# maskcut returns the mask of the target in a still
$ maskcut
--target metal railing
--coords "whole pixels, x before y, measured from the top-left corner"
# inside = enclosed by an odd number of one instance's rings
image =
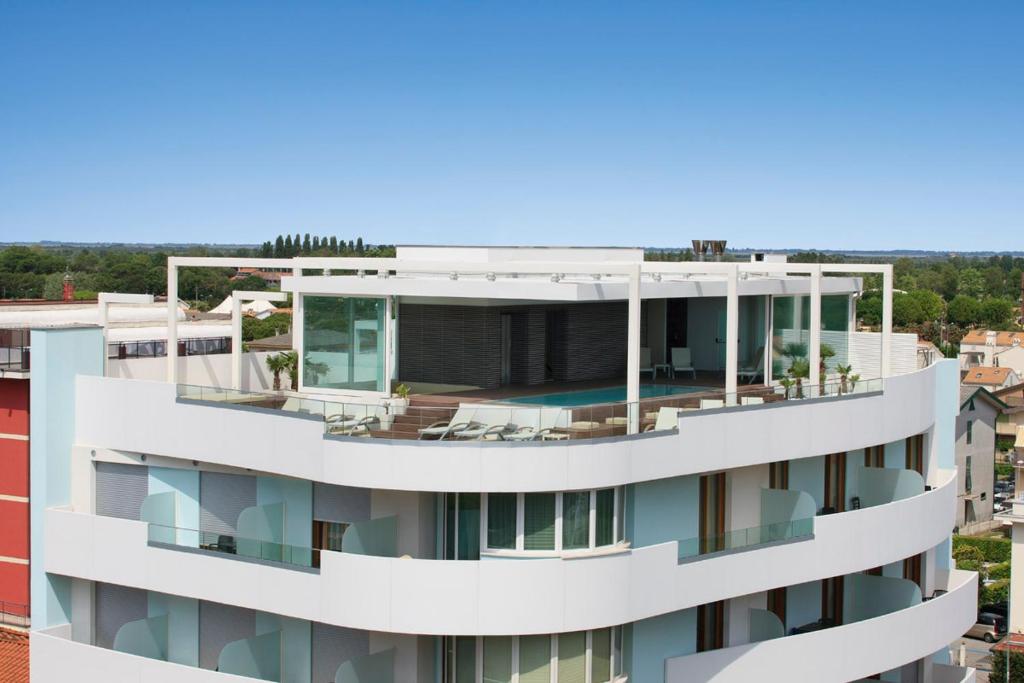
[[[882,379],[854,381],[843,380],[786,387],[759,387],[728,394],[717,388],[703,388],[628,402],[623,401],[576,406],[563,406],[495,401],[463,402],[459,406],[395,405],[388,401],[375,403],[327,400],[307,397],[291,392],[256,392],[181,384],[177,385],[177,398],[183,401],[198,401],[278,411],[311,417],[322,421],[325,434],[334,437],[349,437],[488,442],[494,444],[511,444],[532,441],[556,441],[624,436],[632,423],[641,432],[662,432],[677,429],[680,416],[692,411],[741,409],[754,409],[816,399],[833,399],[882,391]]]
[[[113,342],[108,343],[107,353],[108,359],[130,359],[166,357],[166,340],[140,340],[136,341]],[[231,352],[231,337],[212,337],[210,338],[191,338],[178,341],[178,356],[184,356],[226,354]]]
[[[0,346],[0,369],[7,370],[26,371],[30,369],[30,346]]]
[[[0,625],[20,627],[28,627],[30,624],[30,609],[29,605],[8,601],[0,601]]]
[[[319,566],[319,550],[309,547],[298,546],[244,537],[234,534],[212,531],[207,531],[148,523],[148,541],[151,543],[223,553],[245,559],[258,560],[308,568]]]

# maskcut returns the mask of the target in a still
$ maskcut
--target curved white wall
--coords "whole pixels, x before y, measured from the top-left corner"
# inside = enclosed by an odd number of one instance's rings
[[[447,561],[383,558],[324,551],[320,573],[247,562],[212,554],[148,547],[146,523],[52,509],[47,511],[45,535],[45,568],[48,572],[236,605],[309,620],[367,630],[425,634],[473,634],[490,635],[564,632],[627,623],[719,600],[881,566],[932,548],[947,539],[952,526],[957,485],[954,472],[941,472],[941,485],[920,495],[880,506],[816,518],[814,538],[747,550],[678,564],[676,542],[638,548],[626,552],[583,559]]]
[[[948,593],[920,604],[879,617],[829,629],[666,660],[666,683],[681,683],[685,681],[744,682],[762,680],[766,671],[784,671],[788,680],[799,681],[846,682],[893,669],[933,654],[958,638],[974,623],[976,613],[977,577],[976,573],[954,570],[947,581]]]
[[[428,491],[540,491],[596,488],[845,451],[891,442],[928,430],[935,420],[933,397],[937,364],[920,371],[887,379],[884,391],[877,394],[682,414],[679,433],[650,434],[609,439],[530,443],[395,441],[379,439],[325,439],[321,421],[285,413],[177,401],[172,384],[93,377],[77,378],[76,444],[159,455],[246,468],[322,482],[371,488]]]

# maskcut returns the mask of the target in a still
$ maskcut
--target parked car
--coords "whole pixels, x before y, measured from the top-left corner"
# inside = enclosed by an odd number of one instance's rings
[[[1006,622],[1005,618],[997,614],[983,612],[979,615],[976,623],[968,631],[965,635],[969,637],[982,639],[988,643],[992,643],[1001,638],[1006,634]]]
[[[1008,611],[1008,604],[1004,602],[1002,603],[991,603],[980,606],[979,610],[979,614],[987,613],[997,615],[1001,617],[1005,620],[1007,619]]]

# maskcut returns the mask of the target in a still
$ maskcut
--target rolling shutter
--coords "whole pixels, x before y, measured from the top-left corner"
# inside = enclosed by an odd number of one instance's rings
[[[203,471],[200,480],[200,525],[202,531],[232,535],[236,534],[239,514],[246,508],[256,506],[256,476],[251,476],[217,473]]]
[[[199,668],[215,670],[221,652],[225,645],[240,640],[255,637],[255,614],[252,610],[203,601],[199,606]]]
[[[112,650],[116,633],[126,623],[147,618],[148,608],[148,596],[146,591],[112,584],[95,583],[95,640],[97,646]]]
[[[139,521],[142,502],[148,494],[148,466],[96,462],[96,514],[103,516],[108,516]]]
[[[343,662],[369,653],[369,637],[368,632],[332,626],[314,622],[312,626],[312,653],[313,669],[312,682],[325,682],[334,681],[337,670]]]
[[[322,521],[351,523],[370,519],[370,489],[333,485],[314,482],[313,495],[313,518]]]

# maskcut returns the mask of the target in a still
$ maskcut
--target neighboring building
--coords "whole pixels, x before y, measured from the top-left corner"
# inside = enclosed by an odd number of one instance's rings
[[[994,391],[993,395],[1003,402],[1005,406],[998,417],[996,426],[997,438],[1010,442],[1015,441],[1020,427],[1024,427],[1024,383],[1017,384]]]
[[[961,339],[959,357],[962,370],[968,370],[979,366],[1012,368],[1018,377],[1024,376],[1024,348],[1020,347],[1024,339],[1024,332],[981,330],[971,330]]]
[[[269,285],[276,286],[280,286],[282,276],[282,272],[263,270],[264,269],[243,267],[244,268],[238,268],[235,274],[231,279],[236,281],[245,279],[248,277],[257,277],[263,280]]]
[[[46,385],[32,392],[33,676],[45,681],[227,683],[245,678],[290,682],[467,683],[656,683],[803,680],[972,681],[974,671],[950,667],[947,647],[975,622],[977,576],[953,567],[949,547],[958,493],[954,445],[958,379],[957,362],[941,360],[919,370],[913,336],[855,331],[852,305],[863,281],[844,264],[643,262],[641,249],[399,248],[397,259],[273,259],[263,267],[291,272],[359,272],[355,275],[286,276],[281,289],[293,293],[299,391],[267,395],[263,378],[236,369],[263,367],[234,350],[232,380],[200,379],[204,359],[177,359],[173,319],[161,381],[103,377],[101,334],[89,327],[33,332],[33,368],[44,367]],[[815,368],[825,342],[834,349],[824,387],[809,383],[788,392],[775,381],[806,349]],[[172,301],[179,267],[223,266],[223,259],[171,258],[167,274]],[[892,296],[892,266],[857,264],[861,272],[882,274],[884,296]],[[414,387],[410,403],[390,395],[398,382]],[[852,364],[857,381],[837,377],[836,364]]]
[[[1018,375],[1009,367],[991,367],[977,366],[969,369],[962,375],[962,384],[966,386],[979,387],[994,391],[1015,385],[1020,382]]]
[[[960,393],[960,408],[956,423],[956,462],[959,475],[958,491],[957,527],[960,534],[970,534],[979,533],[1001,525],[999,521],[993,521],[994,469],[996,434],[996,420],[1005,404],[984,388],[963,386]]]

